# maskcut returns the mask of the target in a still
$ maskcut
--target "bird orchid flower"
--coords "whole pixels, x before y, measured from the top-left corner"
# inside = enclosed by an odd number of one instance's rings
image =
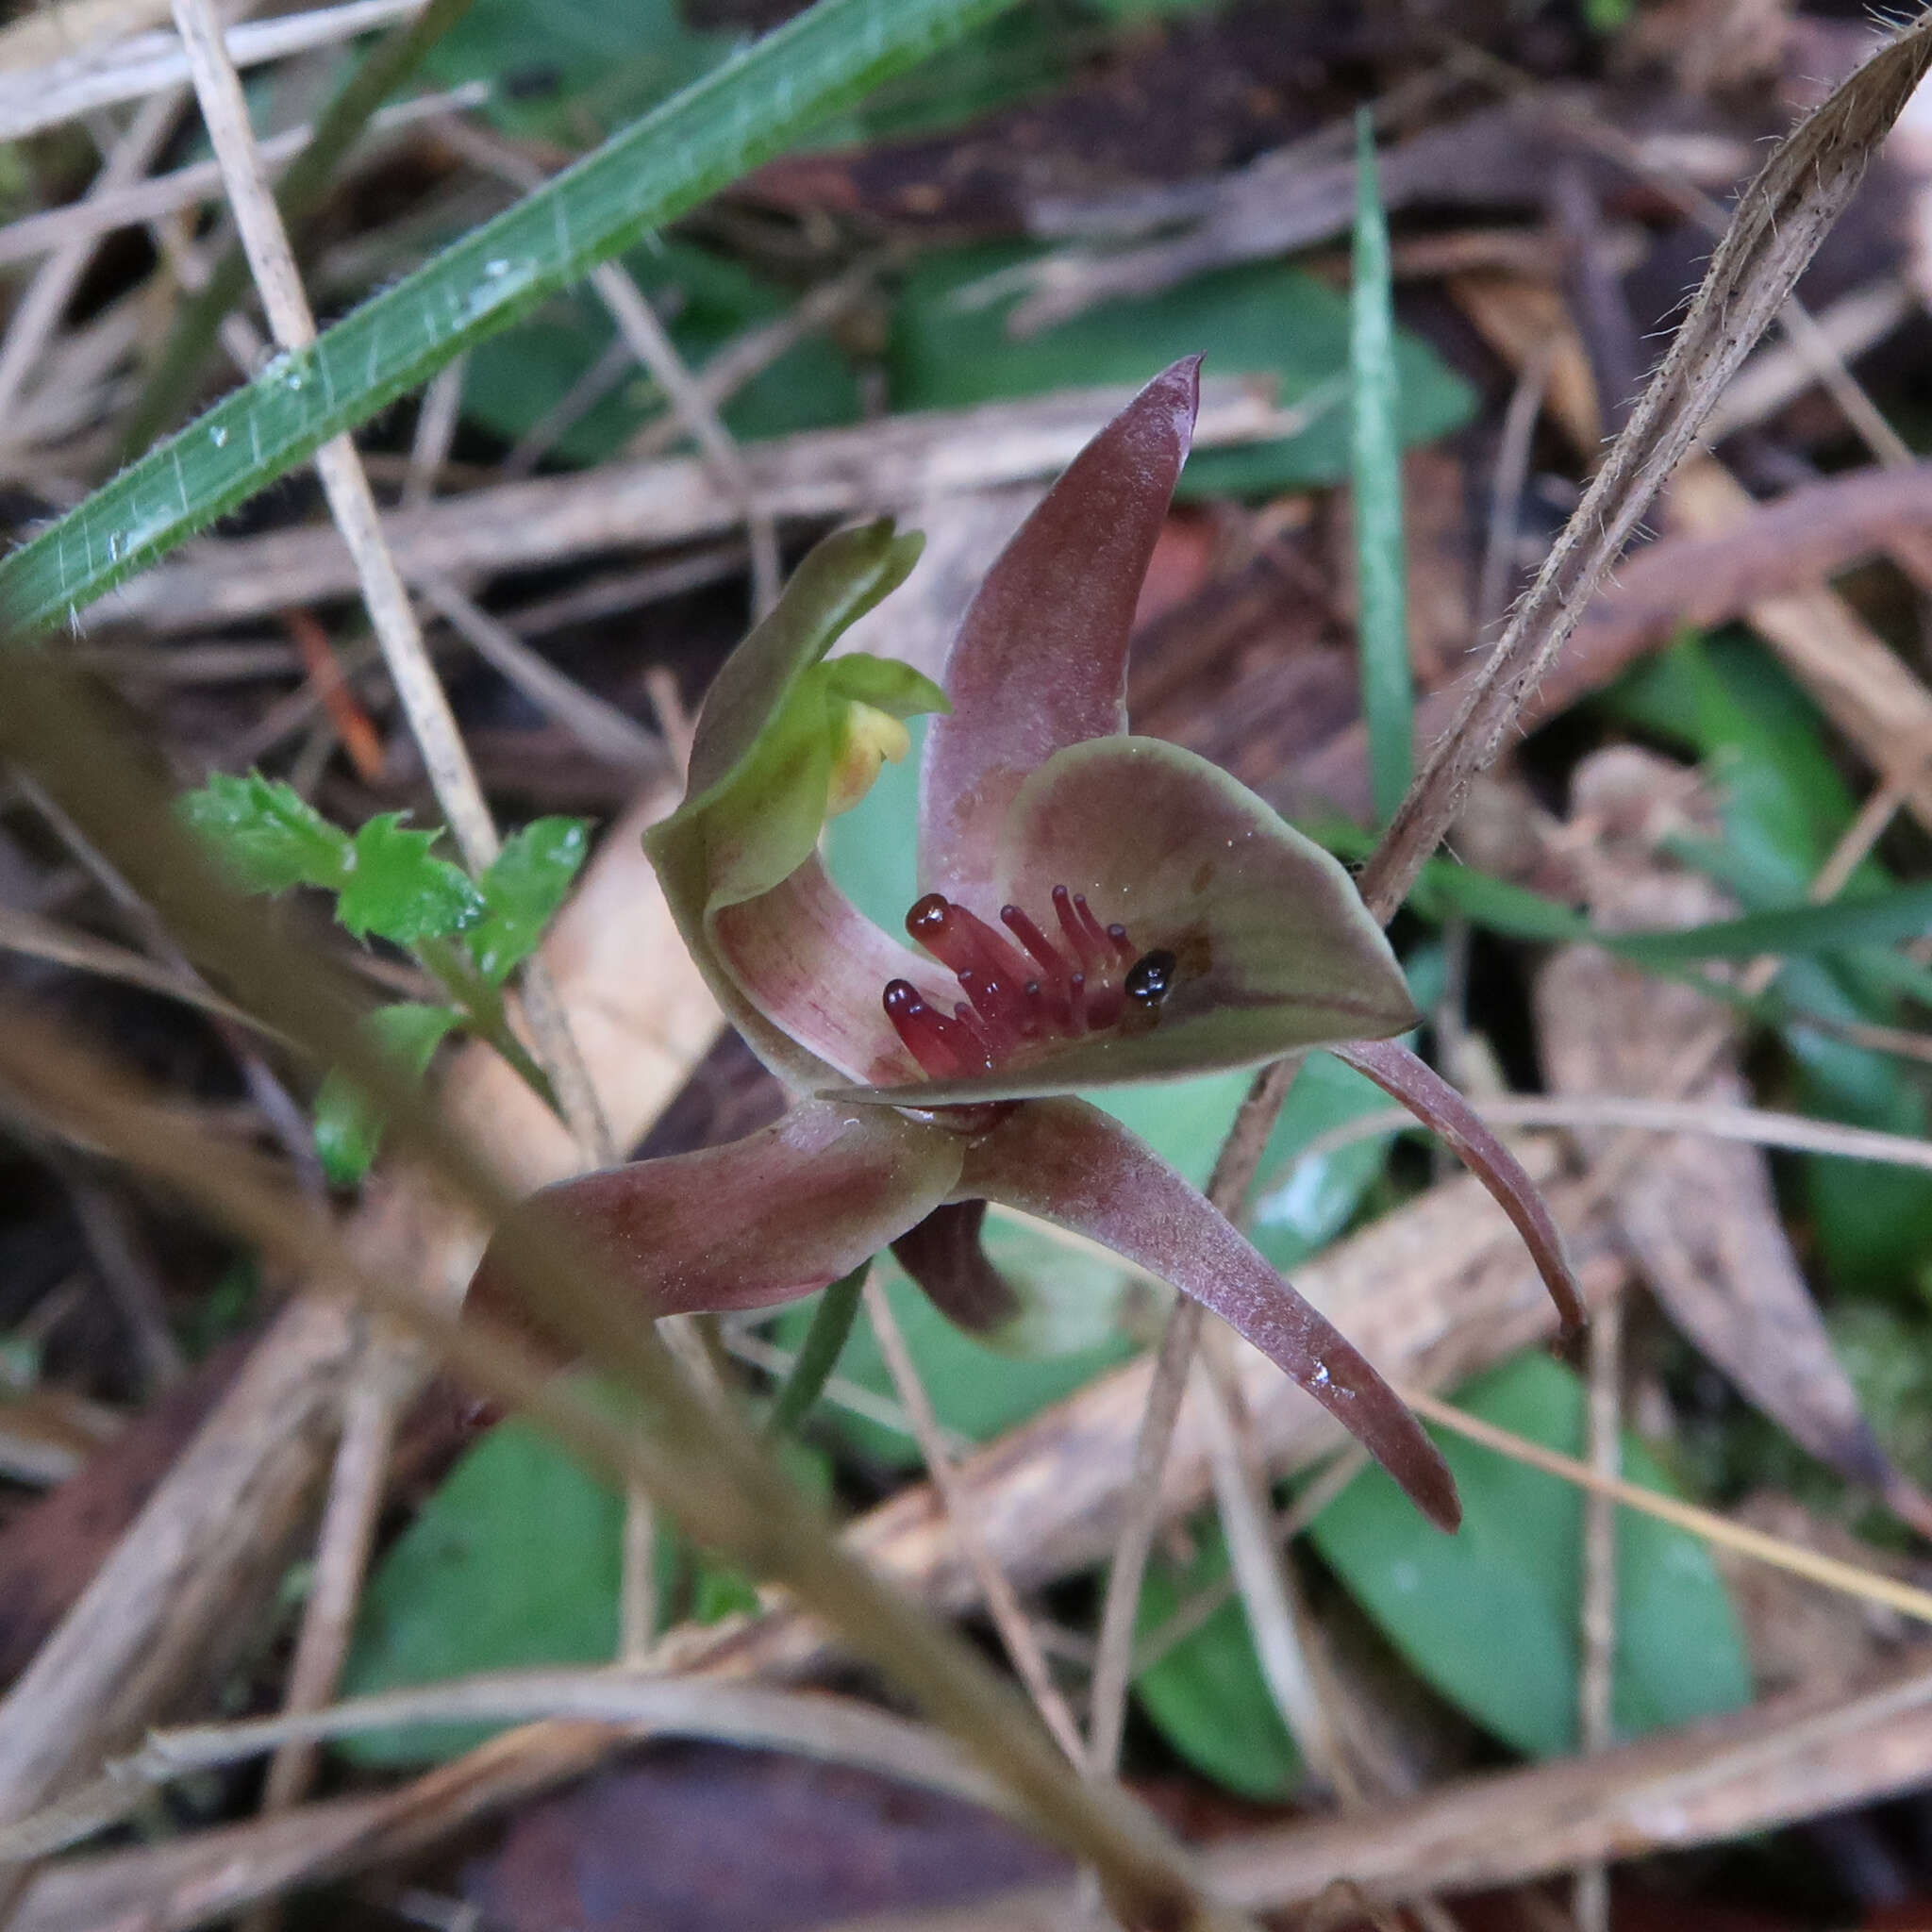
[[[1179,1174],[1077,1091],[1257,1064],[1318,1045],[1338,1051],[1445,1134],[1499,1194],[1569,1315],[1577,1309],[1557,1234],[1532,1185],[1458,1096],[1395,1041],[1418,1019],[1393,952],[1341,866],[1218,767],[1176,746],[1126,731],[1126,644],[1137,597],[1192,433],[1198,359],[1162,373],[1086,446],[1014,537],[977,591],[950,653],[943,691],[906,664],[829,647],[908,575],[920,545],[884,522],[833,535],[807,556],[779,604],[719,671],[696,725],[684,804],[645,841],[681,932],[727,1016],[795,1098],[779,1122],[733,1144],[591,1174],[542,1191],[527,1207],[590,1247],[649,1315],[775,1306],[828,1285],[887,1245],[949,1317],[984,1329],[1012,1311],[1012,1296],[978,1241],[986,1204],[997,1202],[1088,1236],[1218,1313],[1352,1430],[1436,1523],[1453,1528],[1460,1508],[1438,1451],[1368,1360]],[[905,756],[908,716],[930,711],[917,827],[922,894],[906,919],[911,947],[865,920],[830,879],[817,850],[825,819],[862,797],[884,758]]]

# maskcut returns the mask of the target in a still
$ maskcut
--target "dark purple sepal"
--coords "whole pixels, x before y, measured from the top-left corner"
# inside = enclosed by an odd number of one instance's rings
[[[965,1142],[889,1110],[842,1108],[807,1101],[766,1129],[726,1145],[593,1173],[541,1190],[515,1211],[516,1236],[553,1231],[568,1252],[592,1261],[604,1278],[622,1288],[641,1317],[768,1307],[797,1299],[841,1277],[915,1225],[956,1191]],[[518,1301],[502,1277],[501,1230],[477,1269],[470,1289],[472,1303],[513,1310]]]
[[[980,1236],[988,1203],[980,1199],[948,1204],[938,1208],[891,1244],[894,1257],[941,1313],[962,1329],[984,1334],[999,1328],[1022,1311],[1021,1298],[985,1252]]]
[[[1524,1241],[1569,1333],[1580,1329],[1588,1321],[1588,1310],[1557,1229],[1540,1191],[1512,1154],[1464,1096],[1397,1040],[1353,1041],[1328,1049],[1383,1089],[1446,1143],[1491,1191]]]
[[[1282,1277],[1191,1184],[1111,1117],[1077,1099],[1054,1099],[1023,1106],[969,1147],[959,1189],[1082,1233],[1201,1302],[1275,1363],[1362,1442],[1434,1524],[1453,1531],[1461,1517],[1454,1481],[1441,1457],[1400,1398],[1352,1343]]]
[[[1199,357],[1190,357],[1162,372],[1086,445],[1019,529],[983,580],[952,647],[943,681],[953,710],[929,726],[922,771],[919,873],[925,889],[974,901],[993,875],[1001,824],[1021,783],[1055,752],[1074,743],[1124,732],[1126,649],[1141,589],[1191,441],[1199,395]]]

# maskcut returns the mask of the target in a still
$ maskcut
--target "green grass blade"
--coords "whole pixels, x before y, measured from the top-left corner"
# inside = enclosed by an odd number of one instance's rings
[[[1780,908],[1686,927],[1612,932],[1598,929],[1582,911],[1508,880],[1440,858],[1424,865],[1407,904],[1420,917],[1435,922],[1455,914],[1501,936],[1539,943],[1586,942],[1620,955],[1635,963],[1670,969],[1713,960],[1751,958],[1762,955],[1811,957],[1888,947],[1932,933],[1932,883],[1922,882],[1813,905]],[[1359,859],[1374,842],[1359,826],[1335,824],[1304,828],[1344,860]],[[1886,975],[1902,990],[1919,995],[1927,986],[1912,961]]]
[[[66,623],[105,592],[292,467],[330,438],[356,425],[607,258],[784,150],[814,124],[1002,10],[1012,0],[823,0],[720,67],[539,190],[335,324],[310,350],[286,357],[128,468],[0,565],[0,628],[18,638]]]
[[[1641,963],[1668,964],[1699,960],[1750,958],[1761,954],[1799,957],[1891,945],[1932,933],[1932,884],[1921,883],[1825,904],[1755,912],[1735,919],[1675,930],[1597,935],[1597,942]]]
[[[415,19],[392,30],[362,60],[316,122],[311,137],[278,182],[275,194],[299,254],[302,225],[323,198],[339,165],[381,103],[412,74],[425,56],[467,12],[475,0],[431,0]],[[192,399],[214,344],[217,328],[248,286],[248,266],[239,240],[232,242],[201,291],[182,306],[161,354],[122,435],[121,460],[131,461],[181,415]]]
[[[1351,308],[1352,469],[1361,697],[1369,747],[1373,795],[1378,821],[1390,821],[1407,788],[1412,772],[1413,685],[1407,640],[1398,393],[1389,233],[1378,188],[1372,118],[1363,109],[1357,123],[1357,173]]]
[[[872,1263],[868,1261],[829,1286],[824,1291],[788,1377],[780,1389],[763,1427],[767,1441],[792,1434],[819,1399],[845,1346],[857,1316],[864,1283]]]

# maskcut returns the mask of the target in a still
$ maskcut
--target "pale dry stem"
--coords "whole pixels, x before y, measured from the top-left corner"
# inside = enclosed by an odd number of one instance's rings
[[[1072,1764],[1080,1765],[1085,1756],[1078,1726],[1052,1674],[1038,1636],[1012,1584],[992,1555],[974,1515],[971,1497],[960,1483],[933,1405],[875,1270],[868,1274],[863,1290],[866,1315],[931,1478],[945,1506],[953,1535],[979,1582],[985,1607],[1019,1675],[1047,1727]]]

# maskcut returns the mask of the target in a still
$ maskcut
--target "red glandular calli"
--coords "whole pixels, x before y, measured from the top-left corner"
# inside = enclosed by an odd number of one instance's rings
[[[1142,954],[1121,923],[1102,925],[1083,896],[1059,884],[1051,892],[1058,942],[1018,905],[1005,905],[999,916],[1012,941],[965,907],[933,891],[917,902],[906,917],[908,934],[950,969],[966,999],[955,1004],[951,1017],[942,1014],[908,980],[896,977],[885,987],[881,1004],[897,1035],[929,1078],[952,1078],[1009,1065],[1041,1043],[1076,1039],[1116,1027],[1130,1011],[1152,1016],[1165,996],[1174,972],[1174,955],[1160,948]]]

